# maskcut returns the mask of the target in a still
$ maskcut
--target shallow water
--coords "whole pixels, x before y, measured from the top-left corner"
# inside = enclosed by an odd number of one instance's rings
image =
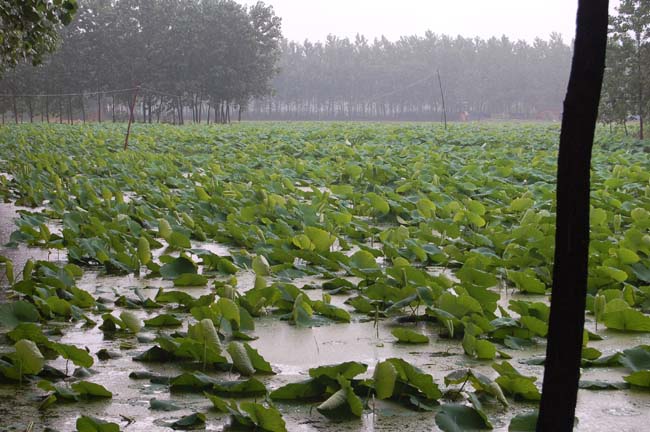
[[[64,431],[74,431],[76,418],[81,414],[92,415],[118,423],[127,431],[157,431],[170,430],[166,424],[193,412],[200,411],[208,414],[207,430],[223,430],[229,421],[228,416],[211,411],[210,402],[201,394],[173,393],[164,385],[128,378],[129,372],[146,370],[159,375],[174,376],[186,371],[189,366],[181,363],[159,364],[134,362],[132,357],[149,348],[151,343],[138,344],[135,336],[109,338],[97,328],[84,328],[79,324],[50,324],[63,326],[65,335],[60,341],[87,348],[93,355],[103,348],[120,353],[122,357],[105,361],[96,360],[92,368],[96,372],[88,380],[104,385],[114,394],[113,399],[94,402],[58,403],[44,411],[38,411],[39,397],[46,394],[30,382],[22,385],[0,384],[0,430],[22,431],[33,421],[35,432],[49,428]],[[418,329],[430,337],[431,343],[423,345],[396,344],[389,331],[396,323],[389,319],[380,321],[378,327],[365,316],[353,314],[353,323],[335,324],[305,329],[293,326],[275,316],[266,316],[256,320],[256,341],[249,342],[273,365],[278,375],[258,377],[271,389],[306,378],[308,368],[345,361],[360,361],[369,365],[369,377],[376,362],[391,357],[400,357],[417,365],[432,375],[443,390],[443,377],[454,370],[470,367],[492,378],[497,376],[488,362],[473,360],[464,355],[460,342],[438,338],[437,328],[429,323],[417,323]],[[337,423],[323,417],[309,404],[277,403],[290,431],[390,431],[407,428],[410,432],[436,430],[434,413],[408,411],[391,402],[375,401],[360,420]],[[630,389],[611,391],[580,391],[577,413],[580,431],[646,431],[650,408],[650,393]],[[88,269],[77,285],[93,294],[113,300],[118,294],[133,297],[136,286],[152,298],[160,288],[172,288],[172,283],[158,278],[143,279],[132,276],[105,276],[95,270]],[[650,344],[650,336],[646,334],[623,334],[598,328],[604,339],[589,344],[605,353],[642,344]],[[1,248],[0,253],[11,257],[19,270],[27,259],[65,260],[65,253],[21,246],[15,249]],[[534,408],[532,404],[514,403],[507,411],[495,405],[486,407],[496,430],[505,431],[512,415]],[[518,361],[545,354],[541,344],[525,351],[503,350],[514,357],[510,362],[524,374],[538,376],[541,383],[542,367],[522,364]],[[9,204],[0,204],[0,242],[4,245],[15,228],[12,221],[18,208]],[[620,382],[626,371],[622,368],[584,369],[583,378]],[[151,411],[148,404],[151,398],[172,400],[183,409],[173,412]],[[506,306],[511,299],[546,300],[544,296],[525,296],[501,289],[501,304]],[[254,284],[253,272],[240,272],[237,276],[239,290],[246,290]],[[221,255],[228,255],[228,249],[222,245],[197,244],[196,247],[209,249]],[[208,292],[210,288],[175,288],[197,297]],[[320,285],[320,279],[303,278],[293,282],[300,287],[305,284]],[[143,319],[157,315],[161,311],[134,310]],[[311,299],[320,299],[323,290],[306,290]],[[332,296],[333,304],[344,307],[345,296]],[[226,379],[238,378],[234,373],[208,372]],[[65,371],[65,361],[60,359],[49,363]],[[156,330],[145,329],[141,335],[155,337]],[[137,348],[123,347],[124,342],[134,342]],[[593,321],[586,324],[593,331]],[[91,315],[100,323],[99,315]],[[68,365],[69,373],[75,368]]]

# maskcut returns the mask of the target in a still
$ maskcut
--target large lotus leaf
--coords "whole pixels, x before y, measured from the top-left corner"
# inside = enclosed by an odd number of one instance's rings
[[[464,405],[456,404],[447,404],[442,406],[435,418],[436,423],[439,428],[446,432],[459,432],[484,430],[488,430],[492,429],[491,424],[484,419],[475,408]]]
[[[275,390],[270,393],[270,398],[274,400],[312,400],[320,398],[325,392],[328,386],[321,379],[310,379],[295,383],[290,383]]]
[[[40,316],[36,307],[32,304],[23,300],[19,300],[11,303],[0,304],[0,325],[10,328],[14,328],[22,322],[37,322],[40,320]]]
[[[373,376],[375,390],[378,399],[385,399],[390,398],[393,394],[397,378],[397,371],[392,363],[385,361],[377,364]]]
[[[160,269],[160,274],[163,278],[168,279],[175,279],[185,274],[197,274],[197,268],[195,263],[189,259],[185,257],[178,257],[167,263],[163,265]]]
[[[119,432],[120,430],[119,425],[115,423],[109,422],[90,416],[82,416],[76,420],[76,428],[78,432]]]
[[[337,379],[339,375],[347,379],[351,379],[365,372],[368,366],[365,364],[358,362],[351,361],[333,365],[327,365],[309,369],[309,375],[313,378],[317,378],[325,376],[335,380]]]
[[[285,432],[287,431],[285,422],[280,412],[275,408],[271,406],[270,407],[266,407],[258,403],[250,402],[243,402],[240,406],[241,411],[246,413],[256,427],[263,431],[274,432]]]
[[[391,334],[398,339],[398,341],[402,343],[419,344],[428,343],[429,339],[427,336],[413,330],[407,328],[399,327],[391,330]]]

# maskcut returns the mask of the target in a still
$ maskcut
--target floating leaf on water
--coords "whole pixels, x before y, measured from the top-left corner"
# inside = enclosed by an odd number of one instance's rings
[[[203,413],[195,413],[183,417],[169,424],[169,428],[170,427],[175,430],[188,430],[203,429],[205,428],[206,418]]]
[[[105,388],[101,385],[94,383],[86,381],[80,381],[71,384],[71,389],[80,395],[80,396],[85,397],[112,398],[112,393]]]
[[[351,379],[362,373],[366,372],[368,366],[366,364],[358,362],[345,362],[338,364],[321,366],[309,369],[309,373],[310,377],[315,378],[326,376],[336,381],[339,375],[347,379]]]
[[[579,385],[579,389],[598,390],[620,390],[629,388],[631,386],[625,382],[608,382],[597,380],[580,380]],[[647,386],[650,386],[650,380],[647,382]],[[650,371],[648,377],[650,378]],[[629,383],[636,385],[632,382]]]
[[[149,401],[151,410],[164,411],[174,411],[182,409],[182,408],[176,405],[172,402],[168,400],[161,400],[154,398]]]
[[[508,430],[510,432],[535,432],[537,429],[538,411],[532,411],[526,413],[518,414],[513,417],[510,422]]]
[[[391,330],[391,334],[398,339],[398,341],[402,343],[419,344],[424,344],[429,342],[429,338],[427,336],[413,330],[407,328],[403,328],[395,328]]]
[[[160,269],[160,274],[163,278],[168,279],[176,279],[182,275],[187,274],[197,274],[197,268],[195,263],[189,259],[185,257],[178,257],[167,263],[163,265]]]
[[[76,428],[78,432],[119,432],[120,430],[119,425],[115,423],[109,422],[90,416],[82,416],[76,420]]]
[[[440,429],[446,432],[458,432],[472,430],[488,430],[492,429],[491,424],[484,419],[475,408],[458,404],[447,404],[442,406],[435,418],[436,424]]]
[[[174,279],[174,286],[183,287],[199,287],[207,285],[209,279],[205,276],[194,273],[185,273]]]
[[[252,402],[243,402],[240,406],[241,411],[247,414],[248,418],[255,426],[264,431],[273,432],[286,432],[286,424],[279,411],[273,407],[266,407],[260,404]]]

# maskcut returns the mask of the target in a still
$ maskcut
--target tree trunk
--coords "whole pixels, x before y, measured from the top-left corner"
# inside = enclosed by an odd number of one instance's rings
[[[68,116],[69,124],[73,125],[72,110],[72,96],[68,96]]]
[[[31,97],[28,97],[27,99],[28,111],[29,111],[30,123],[33,123],[33,109],[32,104]]]
[[[18,124],[18,115],[16,98],[14,95],[12,99],[13,103],[13,109],[14,113],[15,123]]]
[[[112,121],[114,124],[116,120],[115,117],[115,95],[112,95],[111,100],[111,109],[112,117]]]
[[[156,113],[157,119],[157,123],[160,123],[160,120],[163,107],[163,99],[161,95],[159,105]]]
[[[642,71],[641,46],[641,35],[637,34],[636,38],[637,42],[637,66],[638,88],[638,100],[639,122],[639,139],[642,140],[644,139],[644,126],[643,122],[644,114],[644,95],[643,90]]]
[[[98,97],[97,101],[98,105],[98,121],[100,124],[102,120],[101,119],[102,110],[101,105],[101,93],[98,93]]]
[[[45,100],[45,110],[46,120],[48,124],[50,123],[49,108],[49,99],[46,95]]]
[[[573,430],[581,361],[587,282],[589,235],[590,162],[604,69],[608,19],[608,0],[579,0],[575,44],[571,73],[564,105],[557,174],[557,212],[552,296],[542,398],[537,426],[538,431],[560,432]]]
[[[198,102],[199,104],[199,125],[201,122],[202,119],[203,121],[203,94],[201,94],[200,93]]]
[[[80,97],[80,102],[82,114],[82,121],[85,125],[86,122],[85,105],[85,103],[84,97],[82,94]]]

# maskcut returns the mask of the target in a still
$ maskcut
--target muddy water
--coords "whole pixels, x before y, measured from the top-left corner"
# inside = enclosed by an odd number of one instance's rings
[[[110,338],[96,328],[83,328],[81,324],[49,323],[47,327],[62,326],[64,336],[60,341],[87,348],[93,355],[103,348],[120,354],[119,358],[104,361],[94,360],[93,375],[86,379],[103,385],[115,394],[111,400],[91,402],[58,403],[44,411],[37,410],[39,400],[44,394],[34,383],[0,384],[0,430],[22,431],[33,421],[35,432],[50,428],[62,431],[74,431],[76,418],[81,414],[92,415],[118,423],[127,431],[169,431],[168,423],[193,412],[205,412],[208,417],[207,430],[224,430],[229,421],[228,416],[211,411],[209,401],[200,394],[171,393],[166,385],[128,378],[129,372],[145,370],[161,376],[174,376],[191,369],[189,365],[180,363],[158,364],[134,362],[132,357],[151,347],[151,342],[139,343],[136,336]],[[354,315],[351,324],[334,324],[305,329],[292,326],[275,316],[267,316],[256,320],[256,340],[250,343],[276,368],[277,376],[259,377],[271,389],[306,378],[308,368],[345,361],[362,361],[370,366],[369,377],[377,361],[391,357],[401,357],[431,374],[442,389],[444,376],[457,369],[470,367],[492,378],[497,377],[489,363],[468,359],[463,353],[459,342],[439,338],[435,327],[428,323],[417,324],[418,330],[430,336],[431,342],[425,345],[397,345],[390,333],[395,321],[382,320],[377,327],[364,316]],[[338,423],[325,419],[309,404],[278,404],[290,431],[385,431],[406,430],[410,432],[435,430],[435,414],[408,411],[390,402],[375,401],[360,420]],[[644,431],[650,418],[650,393],[635,390],[595,391],[582,390],[579,395],[578,416],[580,421],[578,431]],[[172,283],[158,279],[141,279],[131,276],[109,277],[89,269],[77,284],[94,295],[112,299],[119,295],[133,297],[136,286],[152,298],[160,288],[172,288]],[[605,353],[641,344],[650,344],[650,335],[622,334],[598,329],[604,340],[589,344]],[[534,408],[531,404],[515,403],[506,410],[496,405],[486,407],[496,430],[505,431],[512,415]],[[539,345],[525,351],[503,350],[514,357],[511,361],[522,373],[539,377],[541,382],[542,367],[524,364],[518,361],[544,355],[544,345]],[[35,248],[21,246],[16,249],[2,249],[1,253],[15,259],[18,270],[27,258],[63,260],[65,256]],[[14,229],[11,219],[16,216],[17,207],[4,204],[0,206],[0,242],[5,243]],[[583,378],[620,382],[626,371],[621,368],[584,369]],[[151,411],[148,403],[153,398],[172,401],[182,409],[171,412]],[[242,271],[238,276],[238,289],[245,290],[253,286],[254,274]],[[506,305],[510,299],[544,300],[544,297],[521,296],[503,290],[501,304]],[[220,245],[197,245],[225,255],[228,250]],[[182,288],[197,297],[208,292],[208,288]],[[154,339],[157,330],[145,328],[138,337]],[[322,281],[307,278],[295,281],[296,285],[310,284],[318,286]],[[230,373],[207,372],[223,379],[236,379],[238,375]],[[144,320],[160,313],[135,310]],[[322,290],[305,291],[313,299],[320,299]],[[342,306],[346,296],[333,296],[332,303]],[[49,362],[61,370],[66,370],[65,360]],[[70,364],[67,369],[71,374],[75,366]],[[92,315],[94,320],[101,322],[99,315]],[[593,330],[593,322],[588,322],[588,327]]]

